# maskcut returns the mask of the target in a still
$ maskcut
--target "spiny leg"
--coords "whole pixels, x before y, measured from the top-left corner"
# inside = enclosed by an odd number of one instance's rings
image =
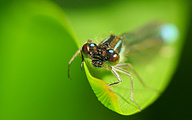
[[[123,69],[116,66],[114,66],[114,69],[129,76],[130,77],[131,87],[131,101],[137,105],[140,111],[141,111],[141,107],[134,101],[133,96],[133,78],[131,74],[132,73],[130,73],[127,71]]]
[[[148,89],[154,90],[155,91],[159,93],[160,93],[160,91],[152,87],[146,85],[145,83],[139,75],[135,70],[130,63],[125,63],[121,64],[118,64],[113,67],[127,67],[131,68],[131,69],[136,76],[144,87]]]
[[[71,59],[69,62],[68,67],[68,76],[70,79],[69,69],[70,71],[70,66],[75,57],[79,54],[82,48],[82,46],[75,54]]]
[[[82,65],[83,67],[84,57],[82,53],[81,51],[82,62],[81,60],[81,70],[83,70]]]
[[[118,80],[118,82],[115,82],[113,83],[107,85],[110,86],[121,83],[122,81],[119,75],[113,68],[113,67],[110,66],[109,68],[114,75],[115,75]]]
[[[70,79],[69,69],[70,71],[70,66],[75,57],[80,53],[82,49],[82,47],[80,47],[80,48],[71,59],[69,62],[68,67],[68,76]],[[82,65],[83,65],[84,58],[81,52],[82,59],[81,65],[81,69],[82,69]],[[89,40],[85,43],[92,43],[92,40],[91,39],[87,39]]]

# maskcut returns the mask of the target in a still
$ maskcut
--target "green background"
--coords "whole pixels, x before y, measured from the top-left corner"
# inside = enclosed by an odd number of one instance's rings
[[[1,1],[0,4],[0,120],[78,120],[110,120],[123,119],[140,120],[185,119],[190,119],[192,113],[191,80],[192,65],[191,62],[191,44],[191,10],[189,1],[181,1],[177,0],[167,1],[151,1],[147,0],[125,1],[106,0],[100,1],[86,0],[82,1],[76,0],[54,0],[56,1],[26,2],[22,1],[18,2],[8,1]],[[186,39],[179,64],[170,84],[168,88],[156,102],[140,113],[130,116],[122,116],[106,108],[98,101],[89,84],[84,72],[80,68],[81,57],[78,57],[71,66],[71,80],[67,78],[67,68],[68,62],[79,46],[84,43],[80,42],[77,46],[76,41],[85,41],[89,38],[103,37],[112,30],[112,32],[121,33],[125,30],[130,30],[136,26],[150,21],[155,19],[166,20],[170,22],[179,16],[179,26],[183,32],[182,37],[183,42]],[[129,21],[124,20],[129,19]]]

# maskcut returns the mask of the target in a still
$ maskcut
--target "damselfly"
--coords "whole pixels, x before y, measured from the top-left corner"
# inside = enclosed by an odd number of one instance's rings
[[[118,73],[118,72],[123,73],[129,76],[131,81],[130,82],[131,86],[130,90],[131,94],[130,98],[133,103],[137,105],[140,110],[141,110],[141,108],[133,98],[133,81],[132,74],[123,68],[128,67],[126,68],[130,68],[135,75],[140,81],[144,87],[152,89],[156,91],[158,91],[154,88],[150,87],[146,85],[133,67],[130,63],[132,61],[139,60],[137,61],[142,60],[145,58],[147,61],[158,52],[165,42],[172,42],[177,39],[176,31],[177,33],[175,26],[171,24],[152,23],[145,26],[144,27],[133,32],[121,34],[122,35],[117,36],[113,34],[98,44],[95,43],[90,39],[79,49],[71,59],[69,62],[68,69],[68,77],[69,75],[69,70],[71,63],[78,54],[81,53],[82,58],[81,67],[81,69],[84,61],[84,58],[87,58],[91,60],[91,64],[96,68],[94,69],[103,68],[104,68],[110,71],[114,74],[118,81],[116,82],[110,83],[106,83],[106,85],[110,87],[111,86],[119,84],[123,81]],[[125,57],[122,57],[126,55],[128,59],[125,59]]]

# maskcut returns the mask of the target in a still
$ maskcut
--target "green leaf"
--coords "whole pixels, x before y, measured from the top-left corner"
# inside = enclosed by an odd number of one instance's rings
[[[156,58],[148,64],[141,65],[136,63],[132,63],[134,68],[148,86],[152,87],[162,92],[164,91],[171,79],[171,77],[176,67],[178,60],[183,41],[182,37],[184,34],[183,28],[187,25],[184,23],[186,16],[185,12],[186,10],[186,3],[175,2],[169,1],[161,1],[155,2],[149,1],[137,2],[139,1],[133,2],[121,2],[107,6],[89,10],[74,11],[68,13],[73,22],[73,26],[80,39],[79,42],[82,45],[89,38],[93,38],[94,35],[103,36],[98,39],[92,40],[97,42],[100,41],[108,36],[111,30],[118,35],[121,33],[128,32],[148,23],[154,20],[162,21],[167,23],[171,23],[175,24],[178,28],[180,33],[180,38],[175,44],[171,45],[167,45],[162,48],[159,52]],[[90,60],[86,60],[85,68],[88,79],[93,90],[101,103],[105,106],[114,111],[120,114],[125,115],[130,115],[139,112],[139,108],[130,100],[130,79],[128,76],[121,74],[120,75],[123,81],[121,84],[108,87],[107,84],[115,81],[116,79],[114,75],[108,71],[104,69],[96,69],[91,66]],[[144,88],[135,75],[133,73],[134,95],[134,99],[140,106],[142,110],[154,102],[160,95],[158,92]],[[80,21],[87,24],[79,24]]]

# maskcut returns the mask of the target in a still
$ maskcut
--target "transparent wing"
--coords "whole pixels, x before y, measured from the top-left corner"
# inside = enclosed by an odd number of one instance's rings
[[[131,62],[131,63],[136,61],[137,63],[142,61],[142,62],[147,60],[147,61],[157,54],[157,53],[162,46],[164,42],[164,40],[161,33],[162,31],[162,24],[158,23],[150,23],[152,24],[148,24],[140,29],[137,30],[133,32],[127,33],[125,33],[119,36],[123,38],[123,48],[121,52],[122,52],[121,54],[125,55],[127,59],[125,61],[124,59],[124,63],[126,61]]]

